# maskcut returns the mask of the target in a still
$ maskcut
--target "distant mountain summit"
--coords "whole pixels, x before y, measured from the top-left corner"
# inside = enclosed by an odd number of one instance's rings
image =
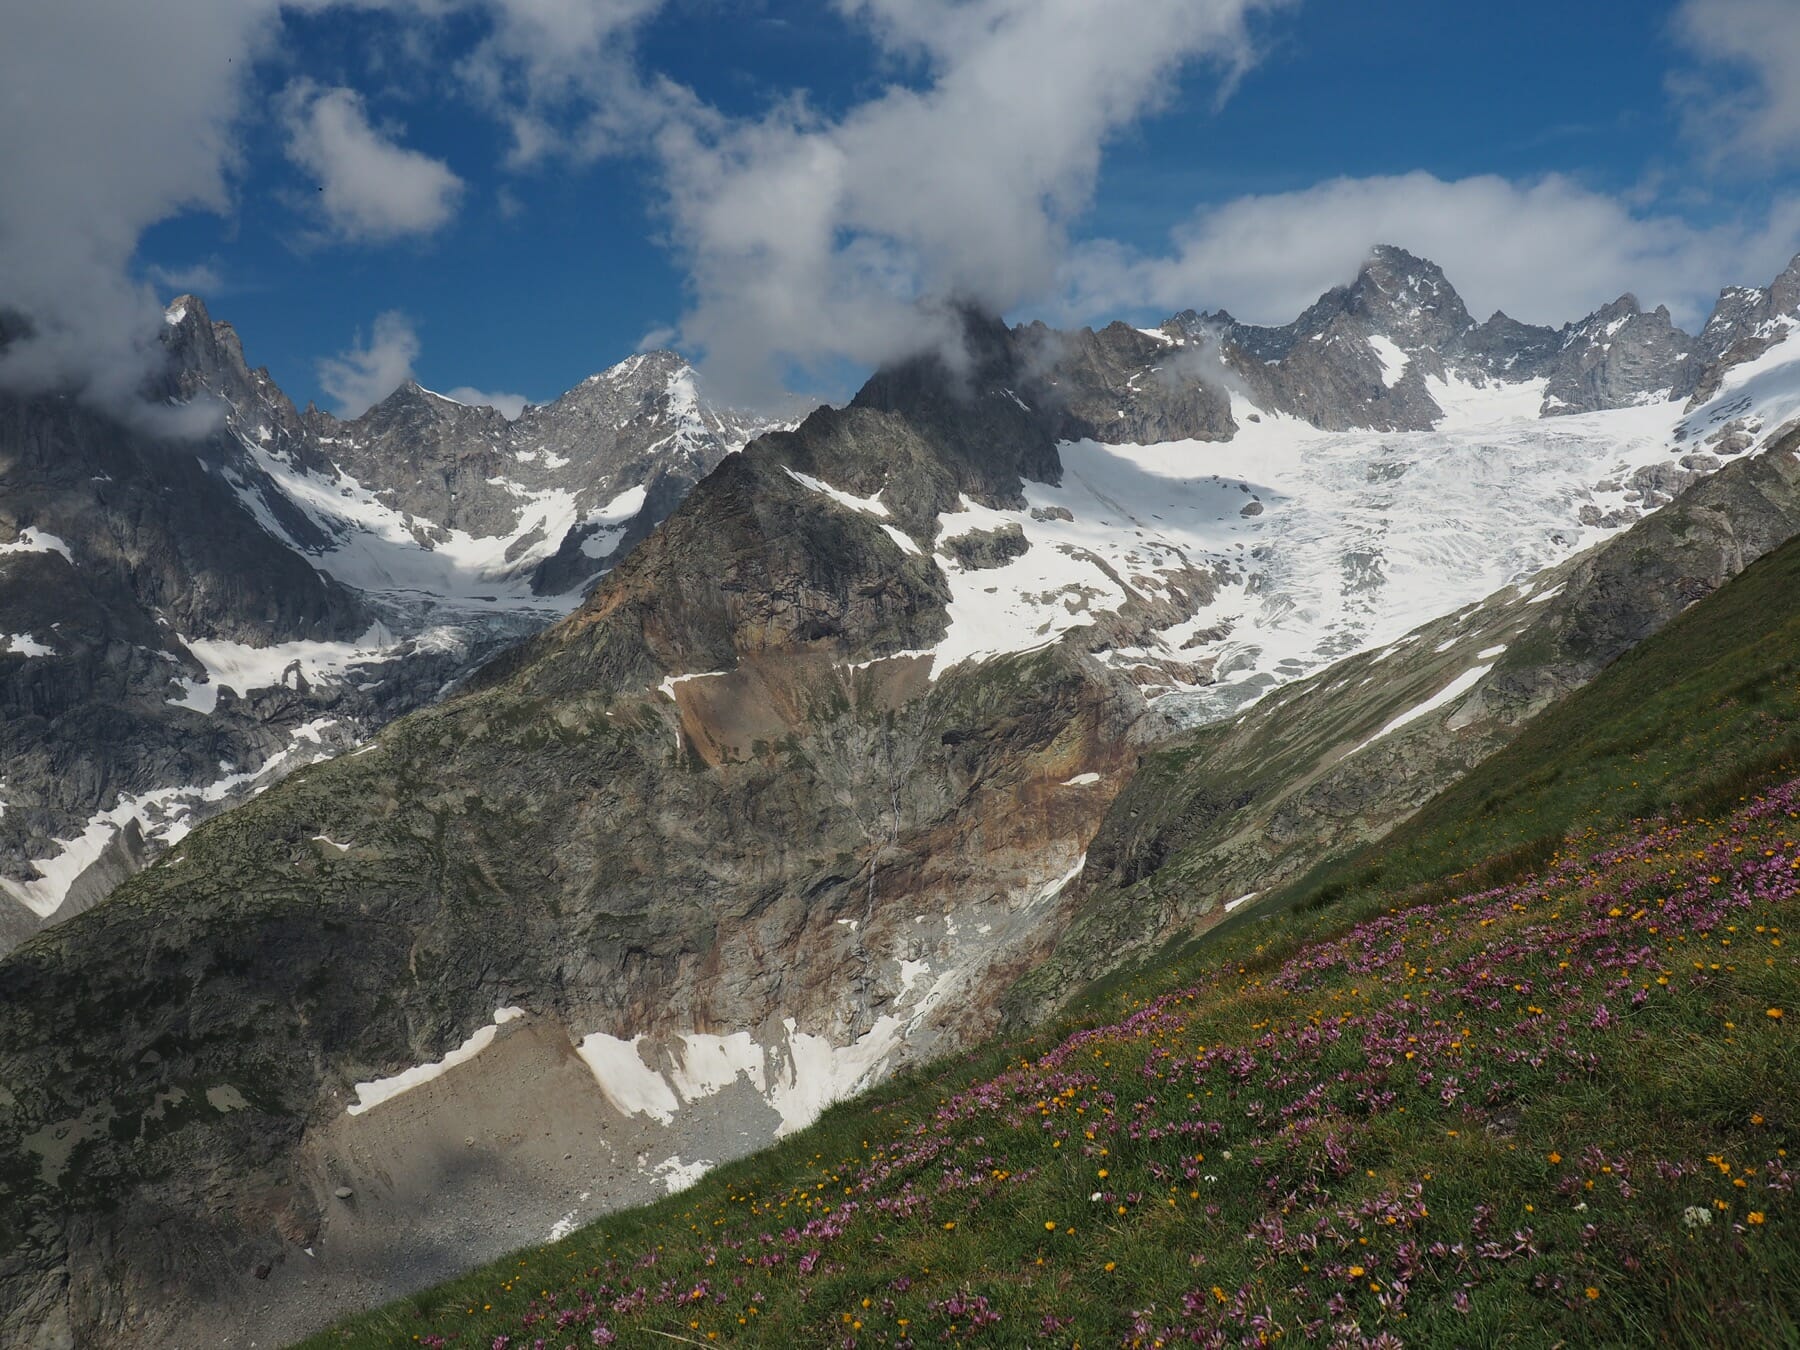
[[[226,430],[251,457],[250,473],[239,489],[253,508],[284,514],[282,499],[308,519],[288,541],[333,576],[402,609],[409,591],[423,600],[465,600],[499,590],[515,601],[563,595],[594,579],[626,539],[640,537],[695,481],[771,423],[703,400],[692,368],[672,351],[640,354],[592,376],[547,406],[529,405],[511,422],[492,407],[465,405],[408,380],[360,416],[345,422],[312,408],[300,415],[263,370],[249,371],[231,325],[212,322],[197,297],[183,296],[170,305],[167,341],[175,360],[175,382],[183,399],[218,398],[225,403]],[[545,562],[572,549],[589,561],[540,572]],[[427,562],[407,553],[439,554]]]
[[[576,606],[586,588],[670,511],[691,486],[767,424],[705,400],[688,365],[671,352],[636,355],[510,423],[492,408],[464,406],[410,382],[352,421],[296,409],[263,368],[250,368],[237,333],[191,294],[169,305],[161,338],[169,359],[152,395],[167,402],[218,405],[220,429],[196,441],[164,441],[61,395],[0,395],[0,625],[10,636],[0,641],[0,950],[95,901],[203,817],[299,765],[353,745],[396,715],[430,700],[497,651]]]
[[[1677,329],[1664,306],[1646,314],[1629,293],[1562,329],[1520,323],[1499,312],[1477,324],[1440,268],[1395,246],[1375,248],[1352,283],[1330,290],[1291,324],[1276,329],[1242,324],[1227,313],[1181,312],[1161,327],[1179,340],[1217,342],[1222,363],[1259,408],[1301,418],[1322,429],[1431,430],[1446,411],[1428,384],[1544,382],[1539,410],[1543,415],[1574,414],[1688,399],[1725,369],[1761,353],[1787,322],[1800,318],[1800,258],[1769,288],[1729,288],[1698,338]]]

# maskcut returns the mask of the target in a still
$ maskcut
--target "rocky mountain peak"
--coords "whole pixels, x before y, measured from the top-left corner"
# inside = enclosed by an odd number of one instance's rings
[[[1635,294],[1627,292],[1600,308],[1576,326],[1575,331],[1584,331],[1599,325],[1613,323],[1621,319],[1627,319],[1637,316],[1642,312],[1640,304]]]
[[[1331,319],[1340,314],[1360,321],[1369,331],[1390,338],[1405,349],[1446,345],[1476,326],[1465,305],[1439,266],[1396,246],[1377,245],[1350,285],[1329,291],[1301,320],[1301,327],[1310,332],[1325,330]]]
[[[1780,320],[1800,317],[1800,255],[1767,287],[1727,287],[1722,290],[1700,338],[1709,358],[1717,360],[1735,348],[1741,353],[1739,360],[1761,350],[1774,335]]]
[[[1778,315],[1800,315],[1800,254],[1796,254],[1784,270],[1773,282],[1769,292],[1772,307]]]
[[[1456,355],[1471,360],[1482,372],[1510,380],[1526,380],[1546,374],[1558,357],[1562,345],[1560,332],[1549,327],[1524,323],[1497,309],[1489,318],[1466,333],[1456,349]]]
[[[1467,315],[1460,297],[1442,269],[1436,263],[1413,254],[1399,246],[1383,244],[1375,247],[1360,269],[1351,292],[1361,296],[1379,295],[1406,304],[1434,305]]]
[[[164,309],[164,322],[171,329],[192,329],[209,328],[211,323],[210,315],[201,297],[191,293],[183,293],[173,298]]]
[[[386,435],[402,427],[423,431],[418,423],[471,423],[493,433],[505,424],[505,418],[496,409],[483,405],[467,405],[426,388],[409,377],[385,398],[346,425],[353,435]]]
[[[589,376],[548,404],[528,406],[520,420],[553,421],[571,416],[600,417],[618,426],[638,415],[662,409],[671,391],[685,379],[697,397],[697,388],[693,388],[693,368],[679,353],[664,349],[636,354]]]
[[[880,413],[905,424],[924,452],[915,466],[934,483],[930,491],[908,492],[931,517],[955,504],[956,494],[965,492],[981,503],[1019,503],[1021,479],[1054,483],[1061,479],[1051,395],[1037,373],[1041,361],[1026,330],[1012,331],[994,315],[963,306],[954,312],[961,326],[961,350],[924,352],[881,368],[864,385],[845,412],[851,414]],[[859,482],[887,472],[887,465],[850,466]],[[929,535],[934,526],[921,515],[914,526]],[[803,423],[801,431],[820,423],[823,410]]]
[[[1679,332],[1666,305],[1658,305],[1654,310],[1644,311],[1635,293],[1626,293],[1565,330],[1565,347],[1585,341],[1611,342],[1625,328],[1642,324],[1650,328]]]
[[[997,316],[974,305],[956,304],[948,310],[956,335],[955,342],[891,362],[879,369],[852,401],[857,405],[892,411],[908,411],[913,405],[930,405],[945,397],[964,402],[1001,392],[1023,380],[1021,356],[1015,336]]]
[[[687,359],[672,349],[660,348],[638,353],[588,378],[582,386],[598,383],[621,384],[625,383],[646,384],[661,382],[692,369]]]
[[[184,293],[166,307],[160,340],[169,360],[168,373],[175,385],[174,396],[186,400],[208,392],[236,406],[254,395],[251,374],[240,340],[232,324],[213,321],[201,297]]]
[[[1687,397],[1701,374],[1695,339],[1675,326],[1666,305],[1644,313],[1635,294],[1626,293],[1564,331],[1558,361],[1546,387],[1544,411],[1549,414],[1582,412]]]
[[[1770,292],[1760,287],[1731,286],[1722,289],[1700,337],[1710,350],[1718,351],[1756,324],[1769,308]]]

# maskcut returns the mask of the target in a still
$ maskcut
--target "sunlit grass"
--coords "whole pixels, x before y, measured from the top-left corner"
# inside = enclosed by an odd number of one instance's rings
[[[1052,1043],[993,1048],[838,1108],[782,1147],[722,1169],[682,1196],[617,1217],[319,1337],[311,1344],[503,1346],[694,1343],[790,1346],[1242,1344],[1244,1337],[1326,1344],[1791,1344],[1800,1334],[1800,1248],[1788,1158],[1800,1088],[1792,1025],[1800,981],[1783,935],[1800,917],[1800,785],[1787,784],[1727,821],[1672,824],[1581,842],[1531,877],[1471,894],[1364,893],[1275,933],[1247,929],[1163,972],[1108,1019]]]
[[[1786,546],[1538,719],[1519,739],[1378,846],[1321,868],[1269,904],[1094,988],[1055,1028],[899,1077],[769,1151],[719,1169],[683,1195],[619,1216],[313,1338],[312,1346],[584,1347],[595,1344],[885,1347],[932,1344],[1150,1346],[1175,1344],[1765,1346],[1800,1344],[1800,1228],[1788,1155],[1800,1126],[1800,979],[1785,936],[1800,920],[1800,791],[1783,779],[1800,767],[1800,547]]]

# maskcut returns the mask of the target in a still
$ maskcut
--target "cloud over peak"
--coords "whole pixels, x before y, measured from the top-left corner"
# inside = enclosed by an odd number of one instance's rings
[[[657,141],[674,240],[688,265],[694,304],[682,321],[683,339],[707,353],[709,369],[735,397],[774,386],[783,360],[813,366],[839,358],[870,365],[952,337],[937,309],[920,301],[955,296],[1000,311],[1052,287],[1070,223],[1090,202],[1106,142],[1162,99],[1179,70],[1210,59],[1231,75],[1253,59],[1248,16],[1279,7],[1283,0],[1134,0],[1128,5],[1082,0],[838,0],[842,12],[869,25],[879,45],[896,60],[924,63],[917,84],[896,83],[835,119],[820,118],[802,99],[785,103],[761,118],[728,123],[673,120]]]
[[[187,208],[223,209],[228,202],[226,171],[235,159],[233,129],[249,67],[243,56],[260,48],[273,30],[277,6],[257,0],[161,0],[153,5],[60,0],[10,8],[0,46],[0,86],[7,110],[7,131],[0,146],[0,302],[30,315],[32,336],[12,342],[0,357],[0,385],[13,388],[66,387],[95,402],[121,406],[135,404],[140,383],[158,358],[161,306],[150,288],[132,280],[131,265],[141,233],[151,225]]]
[[[1168,252],[1145,256],[1109,243],[1091,243],[1074,251],[1065,269],[1063,311],[1070,317],[1150,309],[1166,313],[1186,307],[1224,308],[1248,322],[1285,324],[1328,287],[1349,281],[1375,244],[1396,243],[1439,264],[1479,318],[1501,307],[1518,320],[1555,325],[1577,318],[1626,292],[1636,292],[1649,304],[1665,303],[1689,325],[1705,317],[1721,276],[1766,280],[1780,270],[1800,242],[1800,198],[1780,199],[1760,227],[1730,224],[1701,229],[1676,216],[1641,211],[1556,174],[1524,182],[1486,174],[1448,181],[1422,171],[1399,175],[1332,179],[1299,191],[1243,197],[1199,212],[1173,234]]]
[[[367,342],[359,331],[348,349],[318,362],[318,374],[321,386],[334,403],[337,415],[348,418],[357,417],[413,377],[413,368],[422,348],[411,319],[399,311],[386,311],[376,316]]]

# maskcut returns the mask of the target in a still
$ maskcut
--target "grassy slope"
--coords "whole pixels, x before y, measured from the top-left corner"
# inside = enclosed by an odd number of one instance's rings
[[[891,1082],[773,1150],[719,1170],[688,1191],[325,1333],[308,1344],[518,1346],[701,1344],[789,1345],[1238,1343],[1247,1334],[1319,1343],[1677,1345],[1800,1344],[1800,1226],[1786,1154],[1800,1131],[1800,973],[1781,935],[1800,921],[1800,787],[1752,790],[1779,773],[1800,714],[1800,547],[1767,559],[1581,691],[1377,849],[1293,889],[1270,922],[1239,922],[1090,998],[1083,1021]],[[1634,818],[1676,802],[1663,822]]]
[[[1659,637],[1626,653],[1597,681],[1569,695],[1532,721],[1512,743],[1477,767],[1381,842],[1347,859],[1328,862],[1272,901],[1314,905],[1351,887],[1383,882],[1390,887],[1452,876],[1479,884],[1540,864],[1565,836],[1617,828],[1668,812],[1699,816],[1735,808],[1748,788],[1800,763],[1800,546],[1790,544],[1765,557],[1710,599],[1678,616]]]

